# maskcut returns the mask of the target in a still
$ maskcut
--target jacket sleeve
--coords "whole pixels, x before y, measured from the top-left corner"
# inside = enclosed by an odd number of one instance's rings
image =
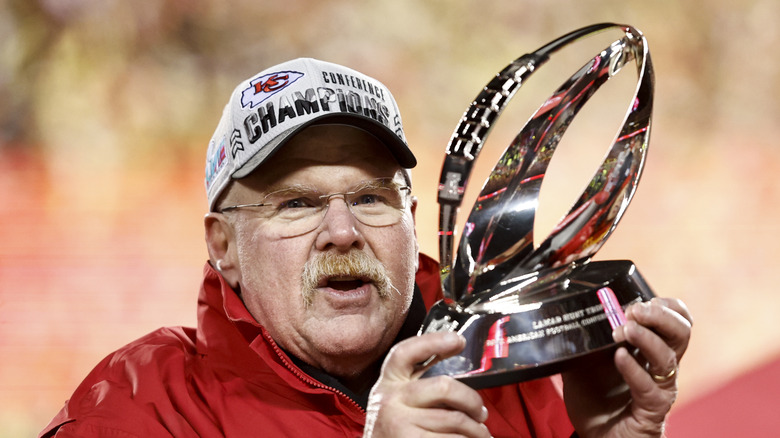
[[[97,424],[93,424],[90,420],[81,420],[77,421],[70,421],[62,424],[51,426],[40,436],[43,438],[82,438],[86,437],[129,438],[139,438],[138,435],[127,432],[123,430]]]
[[[38,437],[140,437],[193,436],[191,424],[180,414],[193,405],[185,387],[188,375],[184,350],[187,338],[184,331],[173,328],[165,328],[154,332],[114,352],[101,361],[80,384],[62,409]]]
[[[107,379],[90,385],[80,387],[48,426],[41,432],[40,437],[70,438],[75,437],[105,437],[128,438],[165,437],[172,435],[149,407],[134,400],[123,383],[113,382]]]

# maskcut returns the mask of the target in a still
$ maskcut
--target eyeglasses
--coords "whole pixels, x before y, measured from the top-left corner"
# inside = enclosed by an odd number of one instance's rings
[[[260,203],[243,204],[225,207],[218,211],[222,213],[242,209],[257,208],[265,221],[270,232],[283,237],[292,237],[307,233],[317,228],[323,220],[331,199],[335,197],[341,198],[358,221],[368,226],[379,227],[392,225],[399,222],[409,202],[411,187],[396,184],[392,178],[381,178],[362,182],[349,191],[337,193],[325,194],[307,186],[295,186],[275,191],[266,195]]]

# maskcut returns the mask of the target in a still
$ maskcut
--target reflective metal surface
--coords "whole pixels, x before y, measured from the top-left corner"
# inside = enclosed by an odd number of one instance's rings
[[[633,27],[606,23],[583,28],[566,35],[512,62],[487,84],[465,112],[448,146],[439,186],[440,220],[440,259],[445,296],[449,299],[433,308],[421,332],[454,330],[467,335],[469,352],[436,365],[426,375],[448,373],[472,381],[503,381],[498,372],[524,378],[536,374],[526,372],[532,366],[548,373],[559,361],[611,345],[611,329],[608,323],[588,324],[588,329],[551,335],[546,326],[532,332],[526,325],[547,318],[563,317],[592,309],[606,315],[604,321],[616,321],[606,309],[621,309],[633,301],[647,299],[653,295],[630,262],[587,263],[616,227],[635,191],[645,160],[649,137],[653,98],[653,73],[645,38]],[[574,117],[601,85],[633,61],[639,79],[621,128],[603,162],[574,206],[553,231],[535,249],[533,227],[541,183],[556,147]],[[557,51],[580,38],[609,29],[618,29],[624,34],[569,78],[533,115],[504,153],[489,176],[467,220],[455,257],[453,246],[456,216],[475,160],[489,132],[516,91]],[[489,347],[480,347],[483,335],[493,340]],[[581,342],[574,342],[569,335],[580,332]],[[600,295],[609,306],[596,307]],[[513,336],[524,341],[510,342],[502,339]]]
[[[623,309],[633,303],[649,299],[654,295],[631,261],[598,261],[583,265],[569,264],[514,278],[500,284],[490,291],[471,295],[458,302],[440,300],[429,312],[423,332],[452,331],[460,333],[467,339],[465,350],[461,354],[435,363],[423,376],[450,375],[476,388],[495,386],[542,377],[560,372],[586,358],[589,354],[617,347],[611,335],[614,328],[625,323]]]

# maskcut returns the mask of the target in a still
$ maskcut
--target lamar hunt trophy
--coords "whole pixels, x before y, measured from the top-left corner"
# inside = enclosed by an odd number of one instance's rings
[[[463,353],[436,363],[426,370],[423,376],[450,375],[476,388],[496,386],[558,373],[587,355],[617,347],[610,333],[625,322],[624,309],[632,303],[651,299],[654,295],[631,261],[589,261],[618,224],[636,189],[648,148],[653,98],[653,72],[645,37],[633,27],[606,23],[578,29],[512,62],[486,85],[464,114],[446,150],[438,194],[440,209],[440,258],[445,299],[435,304],[419,332],[456,331],[468,340]],[[533,226],[541,183],[553,153],[561,137],[579,110],[600,86],[633,60],[639,80],[620,130],[601,165],[574,206],[541,244],[534,246]],[[501,157],[486,181],[465,225],[457,252],[453,257],[453,229],[472,166],[488,134],[514,93],[553,53],[579,39],[609,29],[618,29],[624,35],[588,62],[570,78],[536,111]]]

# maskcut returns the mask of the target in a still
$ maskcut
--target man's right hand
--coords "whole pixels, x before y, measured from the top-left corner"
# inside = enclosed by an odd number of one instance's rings
[[[403,341],[392,348],[385,359],[379,379],[372,389],[369,397],[364,437],[380,438],[385,437],[417,437],[421,436],[454,435],[478,438],[491,436],[484,422],[487,418],[487,411],[479,394],[472,388],[448,376],[419,379],[423,371],[418,365],[433,356],[443,359],[459,353],[465,347],[465,339],[454,333],[440,332],[416,336]]]

